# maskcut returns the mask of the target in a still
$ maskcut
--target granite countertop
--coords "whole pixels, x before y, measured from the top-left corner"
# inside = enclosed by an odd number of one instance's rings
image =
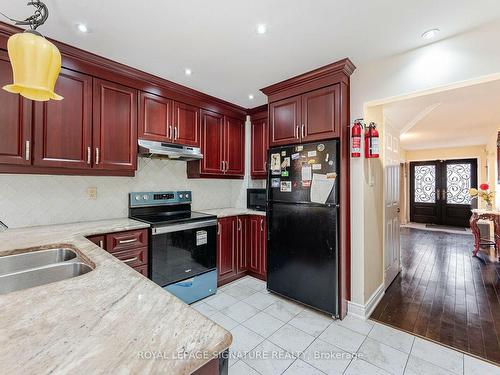
[[[245,208],[216,208],[218,209],[198,210],[196,211],[208,214],[215,215],[219,218],[234,216],[245,215],[253,215],[266,216],[266,212],[262,211],[253,210]]]
[[[87,240],[85,236],[145,228],[147,224],[128,219],[117,219],[100,221],[16,229],[11,229],[0,233],[0,256],[15,253],[22,249],[37,247],[69,246],[77,250],[88,263],[95,267],[93,271],[75,278],[37,287],[0,295],[0,360],[3,374],[108,374],[112,373],[135,374],[161,373],[166,374],[190,374],[211,360],[230,346],[232,339],[231,334],[105,251]]]

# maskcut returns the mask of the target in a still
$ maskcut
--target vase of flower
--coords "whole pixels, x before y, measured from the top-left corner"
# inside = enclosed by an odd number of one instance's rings
[[[495,197],[495,192],[489,190],[489,185],[485,183],[484,183],[479,186],[479,189],[473,188],[472,187],[469,191],[469,195],[473,198],[481,198],[485,205],[485,209],[489,211],[493,211],[493,205]]]

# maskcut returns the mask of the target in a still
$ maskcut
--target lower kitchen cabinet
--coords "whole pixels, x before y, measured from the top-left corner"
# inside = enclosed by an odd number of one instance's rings
[[[148,278],[148,230],[146,229],[140,230],[128,231],[87,237],[88,240],[107,251],[120,260]]]
[[[231,281],[237,278],[237,240],[238,232],[237,217],[229,217],[225,218],[218,219],[217,238],[217,261],[218,285],[222,285]]]
[[[235,280],[248,274],[261,279],[265,280],[267,271],[266,262],[266,217],[257,215],[252,215],[248,216],[238,216],[222,218],[218,220],[218,247],[217,255],[218,285],[220,286]]]

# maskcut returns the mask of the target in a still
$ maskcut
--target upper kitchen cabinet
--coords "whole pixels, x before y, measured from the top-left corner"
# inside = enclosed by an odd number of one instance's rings
[[[301,142],[311,142],[326,139],[334,138],[339,136],[340,112],[340,85],[336,84],[331,86],[310,92],[302,95],[302,115]]]
[[[234,118],[210,111],[205,110],[201,110],[201,151],[204,159],[188,162],[188,178],[242,178],[244,175],[244,168],[245,164],[244,160],[245,140],[245,124],[243,119]]]
[[[94,131],[93,137],[94,149],[94,167],[98,169],[111,170],[126,170],[135,171],[137,163],[137,111],[138,97],[137,90],[121,85],[103,80],[98,79],[94,79],[94,121],[93,125]]]
[[[340,117],[340,104],[339,85],[332,86],[312,91],[305,94],[282,100],[270,104],[270,146],[276,146],[297,143],[303,143],[333,138],[338,137],[338,133]]]
[[[225,121],[224,154],[225,169],[224,172],[227,175],[243,176],[245,172],[245,121],[229,117],[225,117]]]
[[[139,102],[139,132],[138,137],[141,139],[163,142],[171,142],[173,135],[173,128],[172,124],[173,110],[173,101],[156,95],[144,92],[141,92]]]
[[[270,146],[274,146],[285,145],[300,142],[301,110],[301,96],[284,99],[270,104],[269,107],[270,132],[269,139]]]
[[[139,138],[147,140],[179,144],[189,146],[200,147],[200,119],[199,108],[195,106],[175,101],[156,95],[141,91],[139,103]]]
[[[92,167],[92,77],[65,69],[62,69],[54,90],[65,98],[61,101],[36,102],[34,106],[35,110],[34,138],[35,142],[33,150],[33,165],[43,167],[74,168],[83,169]]]
[[[202,110],[201,114],[202,122],[202,138],[203,140],[201,150],[203,154],[203,159],[200,161],[190,162],[189,166],[200,163],[201,173],[206,174],[218,174],[222,171],[223,155],[224,120],[224,116],[213,112]]]
[[[288,144],[299,143],[304,143],[341,137],[341,127],[344,123],[349,124],[348,114],[346,110],[348,106],[348,96],[349,78],[354,70],[354,66],[347,58],[340,61],[265,88],[261,90],[268,96],[269,104],[270,147]]]
[[[251,115],[251,177],[254,179],[265,179],[267,175],[267,160],[268,138],[268,117],[267,106],[265,106],[264,110]]]
[[[200,147],[200,112],[199,108],[188,104],[178,102],[174,102],[174,126],[173,133],[174,143],[189,146]]]
[[[27,165],[31,164],[31,152],[30,152],[32,141],[32,107],[31,102],[18,95],[14,95],[5,91],[0,89],[0,163],[15,165]],[[0,87],[12,83],[12,69],[6,52],[0,50]]]

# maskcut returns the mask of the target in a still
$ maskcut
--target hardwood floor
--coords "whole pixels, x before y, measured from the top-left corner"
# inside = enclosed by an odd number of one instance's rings
[[[472,257],[473,239],[470,235],[454,234],[406,228],[401,228],[401,251],[402,271],[387,290],[383,298],[372,314],[371,319],[381,322],[487,359],[500,365],[500,264],[495,258],[493,249],[482,249],[477,258]]]

